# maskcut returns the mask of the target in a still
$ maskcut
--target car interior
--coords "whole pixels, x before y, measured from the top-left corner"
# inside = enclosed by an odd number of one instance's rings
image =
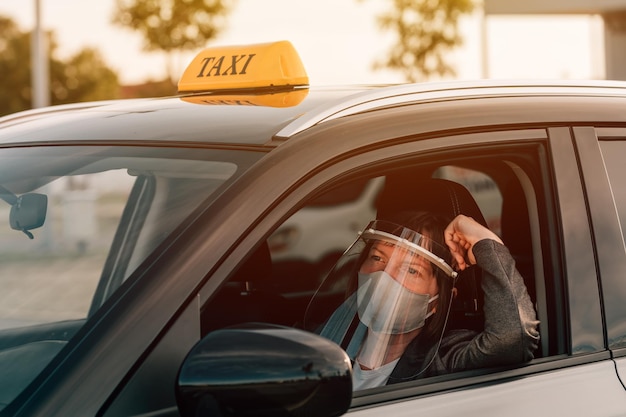
[[[523,277],[541,322],[541,344],[535,355],[536,359],[563,352],[562,337],[553,325],[557,307],[548,308],[548,293],[554,297],[556,284],[550,282],[543,277],[548,260],[542,254],[541,220],[538,214],[542,191],[531,178],[534,171],[528,161],[511,159],[482,157],[453,163],[396,168],[386,172],[384,188],[376,198],[377,218],[383,218],[391,211],[403,209],[441,212],[451,218],[459,214],[470,216],[498,233],[511,252]],[[282,291],[272,277],[272,268],[281,268],[281,274],[285,273],[283,266],[272,265],[266,242],[263,242],[206,306],[202,313],[202,334],[225,326],[252,321],[262,321],[289,326],[300,327],[311,296],[317,291],[316,297],[320,297],[319,290],[312,285],[308,291],[293,293]],[[483,327],[481,276],[480,268],[474,266],[462,272],[456,283],[456,292],[448,323],[448,329],[462,328],[480,331]],[[345,298],[345,288],[324,295],[328,311],[314,311],[321,317],[327,317]],[[501,201],[489,202],[493,207],[482,206],[477,202],[488,188],[489,193],[498,195]],[[306,276],[302,269],[295,268],[291,271],[293,279]],[[445,172],[462,172],[456,177]],[[488,220],[484,214],[485,210],[491,212]]]

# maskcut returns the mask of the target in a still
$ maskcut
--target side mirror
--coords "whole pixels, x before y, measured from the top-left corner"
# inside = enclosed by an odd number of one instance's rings
[[[29,193],[16,198],[16,200],[12,205],[10,212],[10,225],[12,229],[22,231],[32,239],[32,234],[28,231],[41,227],[45,221],[47,210],[47,198],[46,194]]]
[[[177,378],[176,397],[180,413],[182,417],[201,416],[338,416],[348,411],[352,396],[351,363],[346,353],[336,344],[320,336],[300,330],[286,327],[254,323],[218,330],[210,333],[194,346],[182,364]]]

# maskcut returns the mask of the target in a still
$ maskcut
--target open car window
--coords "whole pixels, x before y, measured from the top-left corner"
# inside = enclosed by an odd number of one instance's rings
[[[542,326],[542,338],[533,352],[535,359],[564,353],[560,342],[564,328],[550,302],[562,296],[557,290],[557,284],[543,270],[548,266],[541,229],[541,196],[543,192],[537,181],[538,168],[536,148],[529,148],[524,151],[503,149],[494,151],[489,155],[459,158],[457,153],[438,161],[416,162],[403,166],[395,165],[348,179],[312,193],[310,201],[322,201],[352,187],[360,189],[365,203],[338,204],[321,207],[305,201],[301,208],[276,227],[266,242],[262,242],[202,310],[203,335],[216,329],[247,322],[264,322],[296,327],[324,335],[329,323],[337,325],[336,315],[355,293],[351,285],[357,275],[349,261],[334,263],[350,245],[373,219],[387,211],[411,205],[423,210],[433,210],[440,205],[429,187],[422,192],[410,191],[421,182],[447,181],[465,189],[477,205],[478,212],[462,210],[467,215],[479,219],[506,242],[529,295],[528,303],[536,312]],[[482,275],[477,267],[464,272],[456,281],[454,296],[447,309],[446,334],[479,333],[484,329],[484,295],[481,284]],[[349,354],[355,337],[345,338],[346,334],[358,333],[353,315],[347,315],[337,328],[344,339],[336,339]],[[483,373],[498,371],[494,368],[475,370]],[[421,373],[394,382],[410,381]],[[448,376],[447,381],[458,377]]]

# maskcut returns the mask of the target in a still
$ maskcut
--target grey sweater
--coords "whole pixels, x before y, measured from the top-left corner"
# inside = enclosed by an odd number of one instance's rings
[[[389,379],[388,384],[429,376],[439,375],[457,371],[511,364],[522,363],[533,359],[533,353],[537,348],[539,339],[538,322],[535,311],[521,276],[515,267],[515,262],[506,247],[492,240],[486,239],[474,244],[473,251],[477,264],[483,269],[482,287],[484,294],[484,330],[479,333],[468,330],[454,330],[446,333],[443,337],[440,345],[431,346],[426,349],[420,345],[419,335],[410,344],[394,369]]]

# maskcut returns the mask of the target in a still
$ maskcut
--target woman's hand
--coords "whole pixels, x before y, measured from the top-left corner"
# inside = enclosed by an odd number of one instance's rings
[[[501,239],[497,235],[487,228],[476,222],[473,218],[462,215],[458,215],[455,219],[453,219],[444,231],[444,235],[445,241],[457,263],[458,267],[462,270],[466,269],[469,265],[476,264],[476,260],[472,252],[472,248],[475,243],[484,239],[490,239],[502,243]]]

